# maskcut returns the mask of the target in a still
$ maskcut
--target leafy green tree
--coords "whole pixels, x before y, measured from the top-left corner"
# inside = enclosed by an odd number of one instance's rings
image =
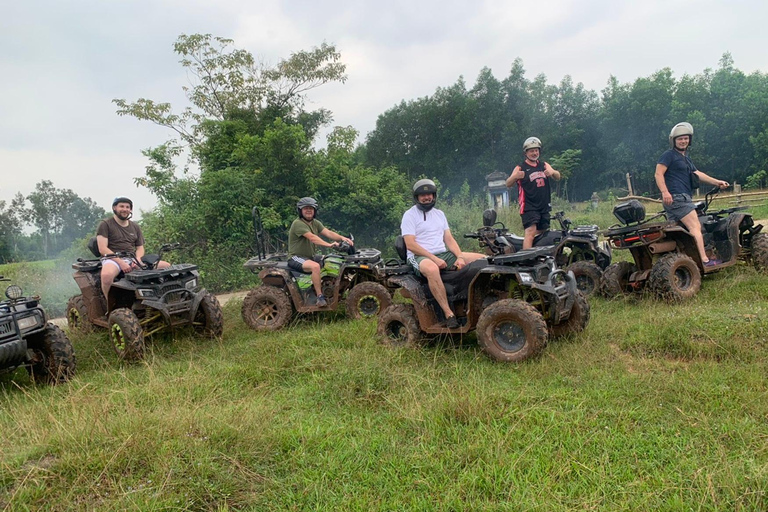
[[[68,247],[75,240],[94,232],[98,222],[106,216],[106,212],[89,198],[82,199],[70,189],[58,189],[54,187],[51,181],[44,180],[36,184],[35,190],[26,197],[31,206],[24,209],[41,238],[43,255],[47,258]]]

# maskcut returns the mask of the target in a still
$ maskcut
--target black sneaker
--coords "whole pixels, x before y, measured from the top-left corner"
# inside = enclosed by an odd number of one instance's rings
[[[324,295],[320,294],[322,295],[317,296],[316,305],[316,306],[320,307],[324,307],[327,306],[327,301]]]
[[[446,328],[451,329],[457,329],[459,328],[459,324],[457,319],[456,316],[451,316],[446,319],[445,324]]]

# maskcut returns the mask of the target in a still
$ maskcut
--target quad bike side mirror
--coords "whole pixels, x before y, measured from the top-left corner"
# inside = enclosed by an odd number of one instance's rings
[[[492,227],[496,222],[497,216],[497,212],[492,209],[486,209],[483,213],[482,217],[483,227]]]

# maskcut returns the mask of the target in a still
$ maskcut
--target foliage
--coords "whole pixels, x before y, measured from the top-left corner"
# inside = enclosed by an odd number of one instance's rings
[[[466,180],[473,194],[479,194],[486,184],[483,177],[497,170],[509,174],[522,157],[520,147],[525,138],[536,134],[543,142],[542,158],[551,162],[566,157],[567,151],[580,152],[577,165],[562,165],[571,175],[559,185],[560,195],[575,200],[586,200],[597,190],[625,187],[625,173],[631,174],[639,194],[658,195],[653,176],[658,157],[668,146],[667,135],[674,124],[684,120],[694,124],[695,134],[691,154],[696,165],[708,174],[734,182],[741,182],[768,166],[768,74],[757,72],[747,75],[735,68],[730,54],[725,53],[715,71],[707,69],[700,74],[675,78],[671,69],[666,68],[630,83],[622,83],[612,76],[599,96],[567,76],[557,85],[549,84],[543,74],[527,80],[521,59],[515,60],[507,77],[498,81],[487,67],[480,70],[474,86],[468,87],[462,76],[451,86],[438,88],[432,95],[399,103],[379,116],[375,130],[368,134],[364,154],[368,165],[375,167],[395,166],[410,178],[421,175],[439,178],[448,189],[457,189]]]
[[[56,189],[51,181],[44,180],[36,184],[35,190],[25,197],[19,192],[12,201],[8,210],[4,201],[0,201],[0,262],[42,259],[57,255],[72,244],[76,240],[94,232],[99,221],[106,216],[106,212],[89,198],[82,198],[69,189]],[[37,230],[31,235],[24,235],[23,228],[28,225],[34,226]]]
[[[756,173],[746,178],[746,182],[744,188],[747,189],[761,189],[765,187],[768,183],[768,174],[765,170],[761,170]]]

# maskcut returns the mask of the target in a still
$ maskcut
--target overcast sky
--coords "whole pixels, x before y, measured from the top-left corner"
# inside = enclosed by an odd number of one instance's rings
[[[10,200],[17,191],[27,195],[40,180],[48,179],[58,188],[69,188],[109,209],[113,196],[129,195],[139,209],[152,207],[156,201],[148,191],[135,187],[133,179],[144,174],[146,162],[140,150],[165,142],[173,133],[150,123],[116,116],[112,98],[132,101],[141,97],[170,102],[179,110],[187,105],[181,87],[189,83],[171,47],[180,34],[206,33],[234,39],[235,43],[271,65],[295,52],[327,42],[335,44],[347,66],[348,82],[324,86],[309,93],[310,108],[324,107],[334,112],[334,125],[352,125],[364,136],[375,127],[377,116],[401,101],[433,94],[436,88],[452,85],[462,74],[470,88],[482,67],[490,67],[498,80],[506,77],[516,57],[522,58],[529,80],[543,72],[551,83],[558,83],[566,75],[599,92],[612,74],[625,83],[669,66],[678,77],[716,67],[723,52],[731,52],[736,67],[746,72],[768,72],[768,29],[768,3],[764,0],[697,1],[675,0],[433,1],[392,1],[166,0],[0,0],[0,200]]]

